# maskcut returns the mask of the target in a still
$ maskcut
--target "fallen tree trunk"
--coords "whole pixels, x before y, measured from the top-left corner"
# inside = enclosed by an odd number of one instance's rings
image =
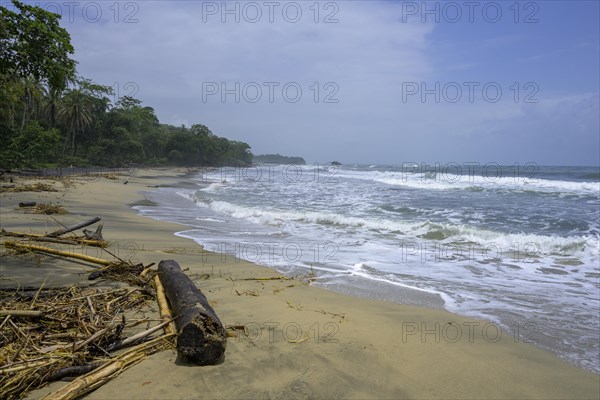
[[[166,296],[174,312],[176,318],[175,323],[178,335],[177,340],[177,351],[185,359],[203,365],[218,363],[224,355],[227,339],[227,334],[221,322],[205,297],[186,274],[182,272],[177,262],[172,260],[164,260],[159,263],[158,270],[159,277],[165,291]]]
[[[96,217],[92,219],[78,224],[72,225],[56,231],[52,232],[47,235],[49,237],[57,237],[73,231],[93,224],[101,220],[101,218],[100,217]]]

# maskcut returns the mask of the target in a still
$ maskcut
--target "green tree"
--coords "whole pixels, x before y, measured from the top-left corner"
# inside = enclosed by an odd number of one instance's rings
[[[59,25],[60,15],[46,11],[39,7],[25,4],[16,0],[11,1],[18,12],[14,12],[3,6],[0,7],[0,84],[19,78],[27,78],[31,77],[38,82],[44,82],[53,88],[64,88],[69,80],[74,77],[76,62],[69,56],[75,52],[70,41],[70,34]]]
[[[12,165],[20,167],[33,167],[50,165],[55,163],[60,141],[60,132],[55,129],[46,130],[41,127],[37,121],[32,121],[27,124],[22,133],[13,137],[9,146],[9,156]]]
[[[62,95],[62,90],[45,86],[44,89],[44,96],[42,109],[42,113],[50,128],[54,128],[57,122],[57,117],[58,111],[60,107],[60,103]]]
[[[41,83],[33,77],[20,78],[18,86],[20,89],[21,94],[22,112],[21,125],[20,132],[23,133],[23,129],[31,114],[37,114],[44,89]]]
[[[90,126],[92,122],[92,117],[91,104],[88,97],[79,89],[72,89],[65,94],[58,114],[59,118],[68,128],[68,133],[65,137],[63,148],[63,156],[65,153],[69,137],[71,138],[71,155],[75,155],[75,150],[76,136]]]

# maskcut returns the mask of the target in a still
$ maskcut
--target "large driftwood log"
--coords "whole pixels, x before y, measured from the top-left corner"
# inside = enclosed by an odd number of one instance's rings
[[[179,354],[187,360],[203,365],[218,363],[224,355],[227,339],[226,332],[221,322],[203,294],[181,269],[177,262],[172,260],[164,260],[159,263],[158,270],[160,280],[164,288],[166,296],[173,310],[178,335],[177,340],[177,349]]]
[[[96,217],[92,219],[84,222],[69,226],[63,229],[62,229],[52,232],[47,235],[49,237],[58,237],[65,234],[81,228],[86,227],[95,223],[101,220],[101,218],[100,217]]]

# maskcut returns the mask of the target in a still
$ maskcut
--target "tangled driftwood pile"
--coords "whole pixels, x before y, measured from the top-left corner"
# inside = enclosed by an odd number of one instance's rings
[[[102,289],[70,287],[59,289],[40,290],[33,292],[0,291],[2,301],[0,339],[0,398],[17,398],[30,388],[40,387],[43,383],[87,373],[111,362],[116,350],[138,343],[150,337],[155,331],[146,330],[134,338],[125,334],[135,326],[152,322],[147,319],[128,320],[126,316],[152,298],[139,289]],[[166,348],[170,343],[163,340],[163,346],[155,349]]]
[[[24,233],[1,231],[0,235],[11,239],[3,242],[4,247],[16,255],[29,252],[49,254],[68,260],[79,260],[101,266],[91,273],[89,279],[103,278],[128,283],[129,287],[114,289],[83,288],[75,286],[67,288],[32,288],[0,291],[0,398],[21,398],[28,391],[55,380],[77,376],[72,382],[45,397],[49,399],[71,399],[76,398],[104,384],[118,373],[142,360],[148,355],[176,345],[180,355],[199,364],[211,364],[219,361],[223,356],[226,344],[226,332],[218,318],[202,294],[174,261],[161,261],[161,276],[147,266],[118,258],[113,261],[30,243],[44,241],[59,244],[106,247],[101,226],[94,232],[84,230],[84,236],[61,237],[66,234],[98,222],[100,217],[47,234]],[[158,303],[160,320],[152,320],[139,315],[139,311]],[[171,317],[171,307],[179,314]],[[165,289],[162,282],[169,283]]]

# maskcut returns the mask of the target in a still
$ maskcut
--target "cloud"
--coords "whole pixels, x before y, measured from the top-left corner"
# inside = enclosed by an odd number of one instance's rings
[[[481,101],[452,103],[403,99],[403,82],[430,82],[453,71],[463,71],[475,76],[488,73],[486,62],[470,56],[464,40],[453,41],[433,34],[439,25],[414,21],[402,22],[401,2],[320,2],[316,23],[314,2],[296,2],[303,12],[298,22],[290,22],[294,9],[284,15],[283,7],[292,2],[281,2],[271,16],[264,2],[153,1],[134,3],[140,8],[125,10],[122,2],[118,22],[110,3],[102,3],[103,19],[97,23],[87,23],[80,19],[66,25],[72,35],[80,72],[100,83],[117,86],[122,94],[132,94],[154,108],[162,122],[179,124],[205,123],[214,133],[250,143],[255,153],[282,153],[302,156],[315,161],[339,160],[361,162],[441,161],[476,157],[481,160],[515,157],[514,146],[504,145],[505,141],[518,141],[519,134],[529,136],[520,146],[532,162],[558,152],[539,146],[540,139],[550,134],[564,137],[566,131],[578,133],[575,142],[586,149],[586,159],[597,161],[598,157],[590,155],[586,144],[594,143],[597,104],[591,96],[574,93],[557,95],[535,105],[511,102],[508,84],[502,86],[507,97],[497,103]],[[504,51],[518,45],[520,35],[502,32],[496,36],[473,41],[477,49]],[[436,52],[441,48],[454,49],[465,56],[442,65]],[[234,14],[222,13],[224,4],[231,10],[238,6],[240,22],[236,23]],[[256,15],[249,3],[258,5],[262,14],[257,23],[248,22]],[[133,11],[138,23],[124,23],[124,18]],[[552,139],[551,143],[561,145],[561,139]],[[327,17],[338,22],[323,23]],[[498,63],[493,70],[506,68]],[[504,58],[499,53],[495,63]],[[230,90],[223,98],[223,89]]]

